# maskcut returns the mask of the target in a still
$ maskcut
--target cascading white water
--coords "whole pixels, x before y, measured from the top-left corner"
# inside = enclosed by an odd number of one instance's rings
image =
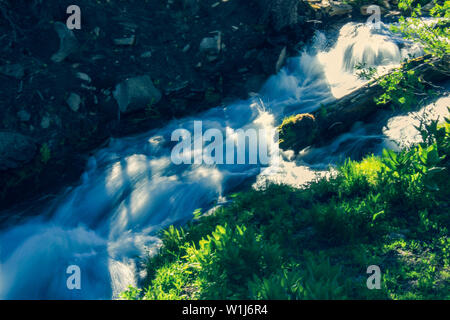
[[[353,74],[353,65],[363,61],[382,70],[399,64],[411,48],[399,48],[400,40],[385,30],[375,31],[362,24],[349,23],[343,27],[335,44],[331,48],[324,34],[318,33],[311,46],[296,58],[289,59],[286,66],[276,75],[268,79],[258,98],[237,102],[224,108],[215,108],[196,116],[171,122],[165,127],[136,136],[113,140],[110,145],[91,158],[79,185],[62,193],[57,199],[48,204],[48,209],[35,217],[0,232],[0,299],[112,299],[127,286],[136,284],[136,258],[154,250],[160,244],[155,232],[170,224],[187,222],[197,208],[209,209],[226,194],[259,175],[257,181],[262,184],[265,179],[301,185],[315,177],[314,167],[323,168],[343,154],[347,155],[359,145],[355,144],[341,150],[343,141],[355,132],[339,138],[325,149],[310,150],[300,163],[288,162],[289,152],[284,153],[278,170],[274,172],[256,165],[203,165],[176,165],[171,162],[171,134],[175,129],[184,128],[192,131],[194,120],[201,120],[204,129],[215,128],[228,133],[237,129],[257,128],[274,129],[285,115],[302,112],[309,112],[351,91],[364,83]],[[78,265],[81,270],[81,290],[68,290],[66,268],[70,265]],[[371,140],[362,138],[360,144]],[[258,102],[260,97],[264,107]],[[328,153],[330,158],[322,157]]]

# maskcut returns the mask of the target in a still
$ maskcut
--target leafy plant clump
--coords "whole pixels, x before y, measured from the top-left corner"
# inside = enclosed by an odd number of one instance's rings
[[[419,1],[409,0],[400,0],[398,4],[399,9],[410,14],[410,17],[400,17],[398,26],[393,26],[393,31],[401,33],[406,38],[419,43],[423,46],[425,52],[433,56],[442,58],[448,56],[450,52],[450,44],[448,39],[450,38],[450,26],[449,22],[450,14],[450,1],[433,1],[434,6],[427,10],[432,20],[423,16],[424,9]],[[450,70],[445,71],[450,72]]]

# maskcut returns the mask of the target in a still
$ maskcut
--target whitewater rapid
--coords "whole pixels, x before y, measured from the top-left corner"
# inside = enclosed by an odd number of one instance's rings
[[[382,30],[374,30],[363,24],[349,23],[342,27],[337,37],[333,38],[318,32],[310,45],[298,57],[289,59],[281,71],[267,80],[258,96],[223,107],[215,108],[195,116],[170,122],[164,127],[135,136],[111,140],[109,146],[97,152],[89,161],[79,184],[64,191],[47,205],[46,209],[21,223],[0,231],[0,299],[113,299],[129,285],[137,285],[137,259],[155,251],[160,243],[156,235],[157,231],[171,224],[182,224],[192,218],[192,213],[199,208],[206,210],[226,200],[226,195],[244,185],[255,183],[260,186],[267,180],[299,185],[316,178],[318,174],[326,174],[328,166],[345,156],[360,156],[369,152],[378,152],[401,130],[409,125],[407,120],[398,120],[383,134],[372,135],[364,125],[356,124],[351,132],[337,138],[327,147],[307,150],[297,157],[291,152],[282,152],[275,171],[271,166],[249,165],[207,165],[203,164],[175,165],[171,160],[171,133],[178,128],[193,130],[193,122],[201,119],[204,130],[211,128],[218,129],[225,134],[240,129],[256,128],[275,129],[286,115],[311,111],[348,93],[364,84],[354,73],[355,65],[362,62],[375,67],[382,73],[397,65],[412,52],[419,53],[419,49],[391,34],[383,24]],[[66,270],[69,265],[78,265],[81,271],[81,290],[69,290],[66,285],[67,277]]]

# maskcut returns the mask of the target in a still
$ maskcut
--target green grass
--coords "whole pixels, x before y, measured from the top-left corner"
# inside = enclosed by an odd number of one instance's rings
[[[333,177],[319,179],[303,189],[273,184],[262,190],[251,190],[233,195],[233,204],[216,210],[212,215],[202,216],[197,212],[194,220],[182,228],[170,227],[160,233],[163,244],[158,254],[143,261],[143,266],[147,271],[147,277],[140,289],[132,288],[122,294],[124,299],[450,299],[450,241],[448,234],[450,223],[450,212],[448,200],[450,196],[449,155],[450,147],[450,120],[441,126],[434,122],[421,129],[424,142],[398,153],[386,149],[380,157],[370,156],[359,162],[347,160]],[[382,275],[381,290],[369,290],[365,284],[369,275],[365,272],[370,265],[379,265]]]

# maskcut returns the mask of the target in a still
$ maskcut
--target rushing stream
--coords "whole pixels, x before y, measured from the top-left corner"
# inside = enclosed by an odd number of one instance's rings
[[[370,152],[377,153],[390,142],[390,138],[406,141],[417,134],[410,126],[413,115],[391,118],[383,133],[368,125],[356,124],[352,131],[337,138],[326,147],[305,150],[294,162],[292,152],[282,153],[276,170],[258,165],[229,164],[209,165],[204,164],[176,165],[171,160],[172,143],[171,134],[175,129],[184,128],[192,131],[194,121],[202,120],[203,130],[215,128],[228,135],[238,129],[259,128],[274,129],[286,115],[311,111],[350,92],[365,83],[354,75],[354,66],[361,61],[376,67],[382,72],[399,64],[408,54],[420,51],[389,32],[384,26],[379,30],[373,30],[363,24],[349,23],[342,27],[338,35],[317,34],[309,47],[297,57],[289,59],[283,69],[267,81],[258,96],[223,107],[212,109],[196,116],[171,122],[164,127],[136,136],[112,140],[108,147],[99,151],[89,161],[79,184],[64,191],[47,205],[46,210],[16,225],[0,231],[0,299],[111,299],[129,285],[136,285],[136,259],[155,249],[160,242],[155,235],[158,230],[173,223],[183,223],[192,218],[192,212],[198,208],[209,209],[218,203],[224,202],[228,193],[255,182],[259,184],[269,180],[300,185],[326,172],[328,166],[347,156],[358,157]],[[66,270],[69,265],[78,265],[81,271],[81,290],[69,290],[66,285],[67,275]],[[449,105],[448,98],[441,98],[439,105]]]

